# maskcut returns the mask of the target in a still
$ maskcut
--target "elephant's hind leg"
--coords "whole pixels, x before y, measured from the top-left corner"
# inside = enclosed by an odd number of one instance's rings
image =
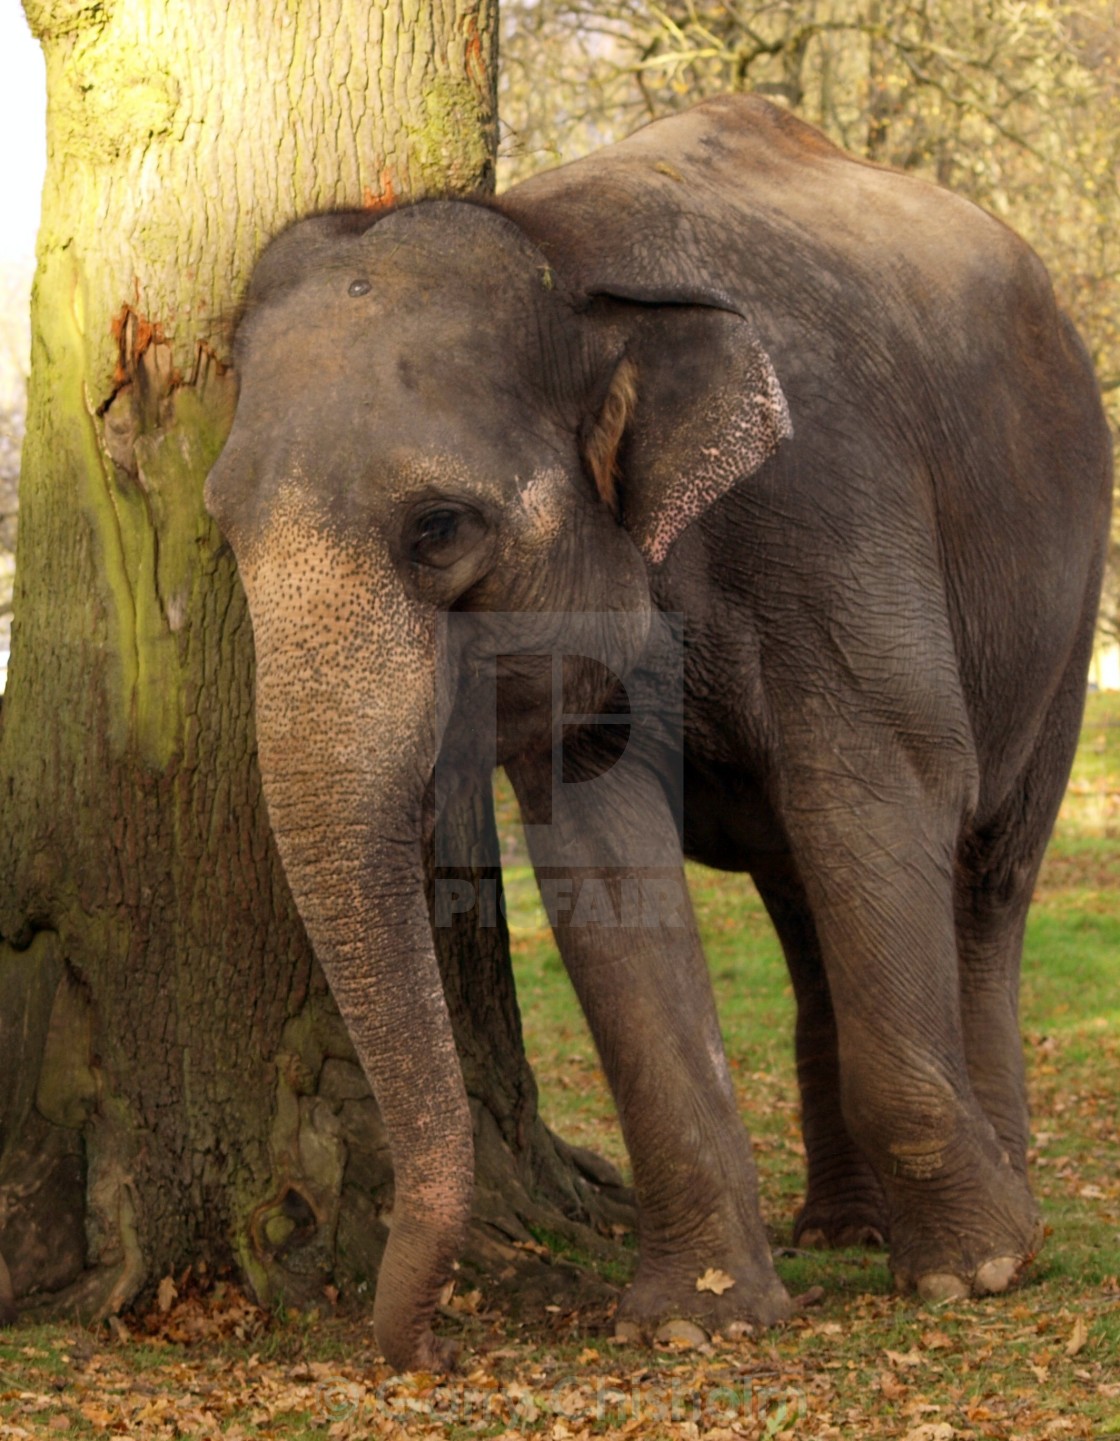
[[[1013,791],[990,819],[964,837],[958,856],[956,887],[956,917],[960,964],[962,1020],[968,1069],[972,1088],[1014,1166],[1025,1176],[1029,1126],[1024,1062],[1018,1012],[1020,966],[1027,913],[1051,829],[1056,818],[1077,742],[1084,699],[1084,660],[1078,656],[1042,721],[1036,745]]]
[[[885,1244],[890,1232],[886,1200],[876,1173],[852,1137],[842,1112],[836,1020],[813,917],[791,856],[772,853],[752,867],[752,875],[782,945],[796,998],[795,1049],[807,1170],[805,1199],[794,1220],[793,1243],[811,1248]]]

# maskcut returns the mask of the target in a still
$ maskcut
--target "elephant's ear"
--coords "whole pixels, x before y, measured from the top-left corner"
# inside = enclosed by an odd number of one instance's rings
[[[613,343],[611,380],[584,437],[584,455],[601,497],[613,508],[651,564],[659,564],[683,530],[739,481],[755,472],[793,432],[789,409],[773,365],[746,319],[721,303],[650,302],[617,297],[597,302],[600,321]]]

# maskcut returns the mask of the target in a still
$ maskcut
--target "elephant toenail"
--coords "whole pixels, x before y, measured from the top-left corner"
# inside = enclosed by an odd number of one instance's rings
[[[683,1319],[673,1319],[665,1322],[660,1326],[655,1334],[655,1343],[665,1345],[672,1344],[684,1347],[693,1348],[706,1344],[709,1339],[707,1332],[696,1323]]]
[[[977,1295],[996,1294],[1006,1291],[1015,1278],[1021,1263],[1017,1257],[1003,1256],[985,1262],[977,1270],[974,1282],[974,1290]]]
[[[961,1277],[950,1273],[928,1273],[918,1279],[916,1286],[917,1292],[921,1299],[931,1302],[942,1302],[967,1297],[970,1292],[969,1284]]]

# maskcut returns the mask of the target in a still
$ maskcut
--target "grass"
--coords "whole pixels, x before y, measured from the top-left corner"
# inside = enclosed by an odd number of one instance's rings
[[[189,1347],[120,1330],[115,1337],[57,1325],[0,1333],[0,1435],[273,1438],[400,1436],[683,1437],[728,1441],[740,1437],[899,1437],[913,1440],[1120,1437],[1120,725],[1120,696],[1091,696],[1074,776],[1038,887],[1026,941],[1022,1011],[1033,1111],[1032,1179],[1052,1234],[1021,1291],[998,1300],[930,1306],[893,1295],[884,1258],[872,1252],[783,1253],[803,1178],[791,1050],[792,998],[776,941],[749,880],[695,869],[691,878],[736,1086],[755,1138],[764,1206],[786,1284],[794,1294],[823,1287],[824,1299],[778,1332],[745,1342],[639,1351],[595,1339],[562,1316],[532,1331],[472,1302],[463,1323],[469,1346],[466,1374],[446,1382],[423,1376],[394,1378],[373,1351],[367,1324],[262,1318]],[[590,1040],[541,914],[530,872],[513,866],[508,875],[513,947],[529,1052],[541,1086],[543,1114],[563,1135],[626,1164],[615,1116]],[[543,1232],[538,1239],[559,1253],[562,1241]]]

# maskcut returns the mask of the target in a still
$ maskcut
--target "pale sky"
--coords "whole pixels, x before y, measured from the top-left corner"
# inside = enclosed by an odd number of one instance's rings
[[[45,82],[42,55],[38,43],[32,38],[19,0],[0,0],[0,133],[4,138],[3,180],[0,189],[0,263],[33,256],[45,159]]]

